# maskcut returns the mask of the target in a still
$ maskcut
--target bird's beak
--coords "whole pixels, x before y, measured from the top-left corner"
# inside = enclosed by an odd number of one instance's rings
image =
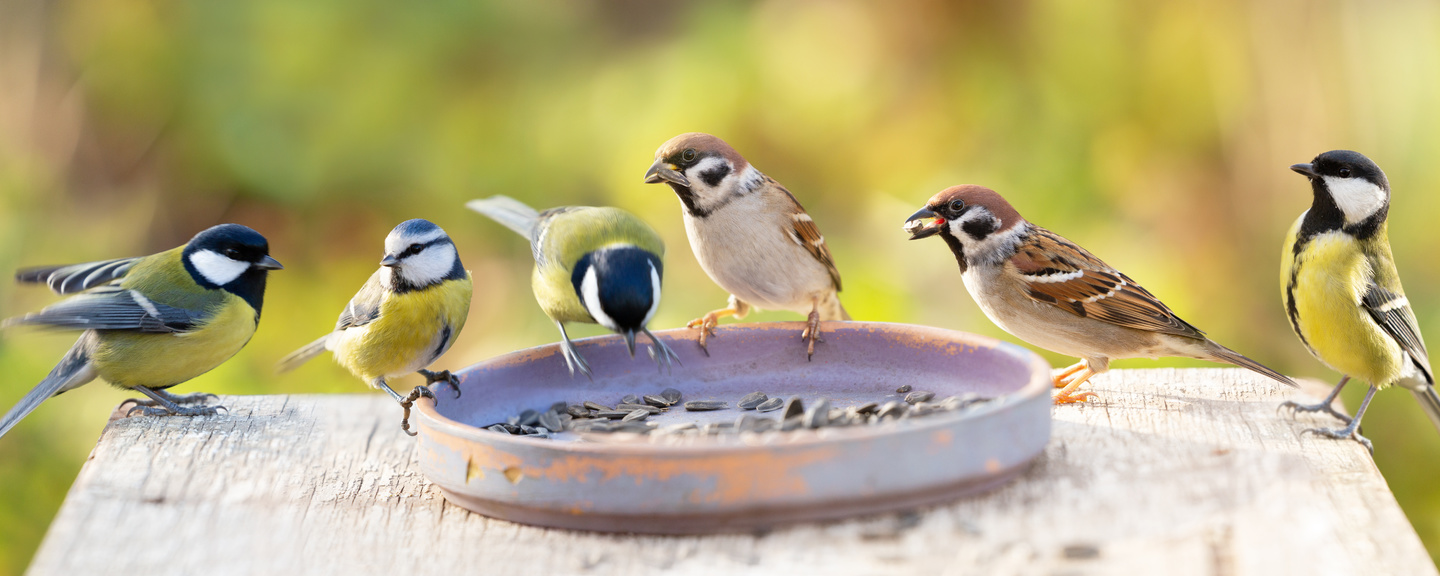
[[[688,188],[689,184],[688,179],[681,173],[677,169],[678,167],[663,160],[657,160],[646,173],[644,182],[651,184],[665,182]]]
[[[381,260],[380,265],[386,267],[392,267],[396,266],[400,263],[399,259],[392,255],[387,255]]]
[[[1311,178],[1315,178],[1319,176],[1314,170],[1313,164],[1308,163],[1301,163],[1290,166],[1291,170]]]
[[[927,207],[919,210],[908,218],[903,229],[911,235],[910,240],[922,239],[938,233],[945,220]]]
[[[631,357],[634,358],[635,354],[636,334],[635,330],[624,330],[623,335],[626,342],[627,348]]]
[[[267,255],[260,261],[252,264],[252,268],[263,270],[283,270],[284,268],[282,264],[272,257]]]

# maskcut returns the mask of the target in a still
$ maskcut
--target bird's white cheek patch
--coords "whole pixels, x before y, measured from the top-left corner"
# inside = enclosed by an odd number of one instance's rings
[[[594,268],[590,266],[586,272],[581,284],[581,296],[582,303],[596,321],[603,326],[612,330],[620,330],[617,323],[605,313],[600,303],[598,292],[598,282]]]
[[[251,267],[250,263],[234,260],[209,250],[201,250],[189,255],[190,262],[199,273],[210,283],[219,286],[226,285],[237,278]]]
[[[411,284],[419,286],[426,286],[436,282],[448,274],[453,267],[457,256],[456,250],[452,244],[445,243],[433,245],[419,253],[404,259],[399,268],[405,280]]]
[[[1385,204],[1385,193],[1383,189],[1364,179],[1355,177],[1345,178],[1325,176],[1324,179],[1333,199],[1345,215],[1347,223],[1355,223],[1363,220],[1376,212]]]

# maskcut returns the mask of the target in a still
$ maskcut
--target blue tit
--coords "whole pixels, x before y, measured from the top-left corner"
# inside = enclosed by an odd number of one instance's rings
[[[336,360],[358,378],[391,395],[405,410],[401,428],[412,436],[408,421],[411,404],[422,395],[434,399],[427,385],[446,382],[459,394],[458,379],[448,371],[432,372],[426,369],[454,344],[465,324],[472,296],[472,276],[463,266],[453,242],[440,227],[424,219],[411,219],[396,226],[385,239],[385,254],[379,266],[341,313],[333,331],[280,360],[281,372],[293,369],[326,350],[332,351]],[[426,378],[426,385],[415,388],[408,396],[402,396],[387,383],[387,379],[417,372]]]
[[[129,413],[141,412],[148,415],[215,415],[218,406],[185,407],[181,404],[203,403],[209,394],[176,396],[163,391],[212,370],[241,350],[251,338],[259,323],[268,271],[283,268],[270,254],[265,237],[245,226],[224,223],[201,232],[184,245],[155,255],[65,266],[25,269],[16,274],[21,283],[43,283],[58,294],[73,296],[40,311],[6,321],[4,325],[30,325],[85,331],[56,367],[0,420],[1,437],[46,399],[100,378],[117,387],[136,390],[150,399],[136,403]]]
[[[1381,169],[1368,158],[1356,152],[1339,150],[1320,154],[1310,163],[1292,165],[1291,169],[1309,178],[1313,193],[1313,205],[1294,223],[1283,246],[1280,283],[1282,300],[1292,327],[1311,354],[1344,376],[1322,403],[1308,406],[1287,401],[1283,406],[1302,412],[1328,412],[1347,423],[1342,429],[1313,429],[1308,431],[1334,438],[1353,438],[1370,448],[1372,443],[1358,434],[1359,424],[1376,391],[1394,384],[1411,390],[1434,425],[1440,429],[1440,399],[1416,318],[1404,293],[1388,241],[1386,220],[1390,204],[1390,184]],[[1352,420],[1332,408],[1332,403],[1351,377],[1366,381],[1370,387]]]
[[[633,358],[637,333],[644,333],[652,343],[651,355],[660,366],[668,368],[678,357],[665,343],[653,335],[647,327],[660,302],[664,247],[661,237],[648,225],[633,215],[617,208],[572,206],[554,208],[541,212],[509,197],[498,195],[487,199],[470,201],[467,206],[529,239],[535,263],[532,279],[532,290],[543,311],[557,326],[562,337],[563,356],[572,375],[577,369],[589,378],[591,371],[587,362],[576,350],[565,329],[566,322],[596,323],[622,335]]]

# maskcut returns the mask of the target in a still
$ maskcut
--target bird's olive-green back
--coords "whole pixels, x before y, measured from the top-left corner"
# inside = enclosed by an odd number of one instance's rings
[[[584,255],[607,246],[629,244],[655,254],[663,259],[664,245],[660,237],[648,224],[624,210],[610,207],[565,207],[545,211],[541,214],[540,231],[536,238],[538,245],[534,247],[537,257],[536,267],[532,276],[532,288],[541,307],[551,319],[563,322],[595,322],[579,300],[572,282],[572,273],[575,265]]]
[[[200,311],[204,311],[227,301],[228,293],[222,290],[210,290],[200,286],[186,269],[182,260],[184,245],[170,250],[146,257],[136,264],[119,283],[124,288],[138,291],[154,302],[174,307]]]

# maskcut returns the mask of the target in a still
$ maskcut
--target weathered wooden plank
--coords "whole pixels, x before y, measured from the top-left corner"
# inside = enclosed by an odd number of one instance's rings
[[[540,529],[481,517],[447,503],[417,472],[413,440],[399,433],[395,405],[379,395],[226,397],[231,415],[201,419],[121,419],[107,427],[34,560],[30,574],[255,574],[656,573],[673,569],[702,574],[795,573],[856,574],[1284,574],[1437,574],[1434,567],[1370,458],[1359,445],[1300,435],[1302,428],[1326,421],[1308,415],[1295,422],[1274,409],[1290,392],[1238,368],[1114,371],[1093,380],[1102,402],[1058,407],[1054,437],[1043,458],[1018,481],[989,495],[923,510],[752,534],[699,537],[622,536]]]

